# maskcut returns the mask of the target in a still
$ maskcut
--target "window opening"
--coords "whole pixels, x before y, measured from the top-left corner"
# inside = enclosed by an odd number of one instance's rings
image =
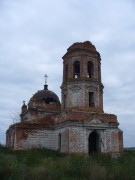
[[[65,68],[65,80],[69,79],[68,78],[68,65],[66,65]]]
[[[50,102],[54,102],[54,99],[52,98],[47,98],[42,100],[47,104],[52,103]]]
[[[101,80],[101,74],[100,69],[100,65],[98,65],[98,79]]]
[[[65,110],[66,102],[66,95],[64,93],[63,98],[63,107]]]
[[[59,132],[58,141],[58,150],[61,151],[61,134]]]
[[[79,61],[75,61],[74,64],[74,68],[73,66],[74,72],[75,73],[73,73],[75,78],[81,77],[80,76],[80,62]]]
[[[95,106],[94,97],[94,92],[89,92],[89,107],[94,107]]]
[[[89,61],[87,65],[87,77],[92,78],[94,74],[94,67],[93,63]]]

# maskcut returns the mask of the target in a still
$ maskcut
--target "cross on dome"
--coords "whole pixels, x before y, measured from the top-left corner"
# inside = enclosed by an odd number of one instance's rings
[[[45,77],[45,85],[47,85],[47,79],[48,77],[46,73],[44,77]]]

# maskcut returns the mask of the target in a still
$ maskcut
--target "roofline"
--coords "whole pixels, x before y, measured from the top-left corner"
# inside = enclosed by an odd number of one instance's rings
[[[76,49],[68,51],[68,49],[66,53],[62,58],[64,60],[65,57],[79,51],[80,52],[84,52],[88,53],[97,54],[100,59],[101,59],[100,53],[97,51],[93,51],[88,49],[84,49],[76,48]]]

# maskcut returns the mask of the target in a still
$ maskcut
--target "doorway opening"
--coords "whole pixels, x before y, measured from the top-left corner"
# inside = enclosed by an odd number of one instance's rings
[[[93,132],[89,135],[88,144],[90,145],[88,146],[89,150],[89,154],[95,153],[99,152],[99,136],[97,132],[95,131]]]

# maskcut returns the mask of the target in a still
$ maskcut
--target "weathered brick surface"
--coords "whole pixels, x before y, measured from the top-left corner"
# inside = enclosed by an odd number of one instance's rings
[[[118,137],[119,147],[119,151],[122,152],[123,152],[123,133],[120,129],[118,132]]]
[[[7,130],[6,137],[6,143],[8,147],[13,148],[14,148],[15,136],[15,130],[16,129],[12,128],[8,131]]]
[[[57,138],[59,133],[61,134],[61,147],[60,151],[63,152],[68,153],[69,151],[69,129],[67,128],[63,128],[59,131],[58,132],[56,135]]]
[[[39,147],[43,147],[51,149],[54,149],[54,143],[53,145],[54,139],[52,135],[52,132],[50,130],[44,129],[40,129],[38,130],[22,130],[18,132],[20,133],[16,132],[17,134],[17,144],[18,148],[24,149],[24,148],[28,149],[27,148]]]
[[[69,120],[85,121],[87,121],[89,118],[89,120],[93,120],[95,118],[103,119],[101,120],[105,122],[111,123],[112,127],[114,122],[115,125],[117,123],[117,119],[116,115],[111,114],[107,114],[103,113],[101,114],[93,112],[94,113],[87,111],[89,112],[85,111],[87,112],[81,111],[77,111],[73,110],[75,111],[68,110],[68,111],[62,113],[58,115],[54,118],[55,120],[55,124],[61,122]]]
[[[118,131],[116,130],[112,130],[111,137],[111,147],[112,151],[117,151],[119,149],[118,138]]]

